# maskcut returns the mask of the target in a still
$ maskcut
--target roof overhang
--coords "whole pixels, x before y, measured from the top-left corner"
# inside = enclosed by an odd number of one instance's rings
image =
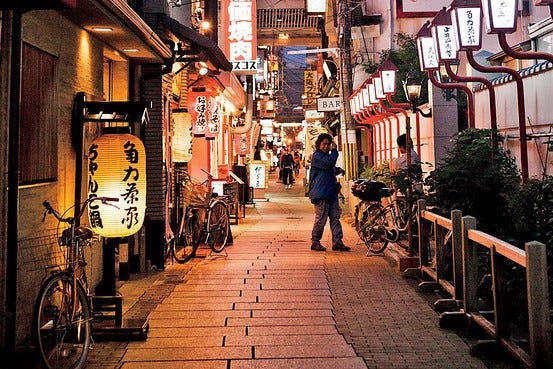
[[[232,71],[232,66],[222,51],[214,41],[207,37],[197,32],[191,28],[164,14],[159,14],[158,19],[159,23],[180,40],[189,44],[189,50],[185,50],[182,55],[177,55],[180,61],[202,61],[209,62],[218,69],[225,71]]]
[[[74,23],[91,33],[95,37],[119,52],[127,58],[137,62],[148,63],[163,63],[165,59],[169,59],[173,56],[171,50],[127,3],[123,0],[79,0],[74,7],[61,10],[60,12]],[[92,27],[101,27],[110,28],[111,32],[98,32]],[[69,0],[58,0],[57,2],[66,2]]]

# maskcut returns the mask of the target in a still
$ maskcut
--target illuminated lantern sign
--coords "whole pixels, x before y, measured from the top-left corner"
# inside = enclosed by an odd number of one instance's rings
[[[90,225],[95,232],[104,237],[126,237],[135,233],[142,227],[146,208],[146,158],[144,145],[139,138],[130,134],[105,134],[94,140],[88,151],[88,197],[107,197],[118,198],[119,202],[104,204],[98,201],[90,203],[88,210]]]
[[[207,118],[207,130],[205,134],[206,139],[214,139],[218,135],[220,128],[220,121],[221,117],[220,110],[220,105],[217,99],[213,96],[209,96],[208,100],[207,109],[208,113]]]
[[[234,134],[234,145],[235,151],[237,155],[245,155],[249,154],[250,150],[249,148],[250,146],[250,138],[248,133],[244,133],[240,134]]]
[[[252,0],[222,0],[221,7],[221,28],[225,45],[225,53],[232,65],[234,73],[249,74],[257,74],[257,42],[256,31],[257,27],[256,20],[256,2]]]
[[[219,132],[220,128],[221,113],[220,112],[220,105],[212,90],[208,88],[193,88],[189,90],[188,97],[188,111],[191,115],[192,127],[192,134],[195,136],[203,136],[207,139],[212,139],[216,137]]]
[[[316,82],[315,84],[316,78],[316,72],[311,70],[304,70],[304,92],[305,96],[304,105],[311,105],[316,103]]]

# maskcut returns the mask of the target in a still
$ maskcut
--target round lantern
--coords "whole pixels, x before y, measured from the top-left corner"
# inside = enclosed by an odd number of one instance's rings
[[[146,208],[146,159],[144,145],[139,138],[130,134],[105,134],[94,140],[88,151],[88,197],[107,197],[118,198],[119,202],[111,202],[105,205],[99,201],[92,202],[88,208],[90,226],[95,232],[104,237],[126,237],[135,233],[142,227]]]

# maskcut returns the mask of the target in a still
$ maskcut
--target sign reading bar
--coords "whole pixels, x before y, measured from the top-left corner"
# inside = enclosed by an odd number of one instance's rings
[[[317,98],[317,110],[322,112],[329,111],[339,111],[341,108],[340,97],[328,97],[324,98]]]

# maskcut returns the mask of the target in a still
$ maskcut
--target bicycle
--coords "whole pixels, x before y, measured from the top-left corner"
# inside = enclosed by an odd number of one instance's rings
[[[42,205],[46,208],[43,218],[43,223],[48,213],[52,214],[59,222],[70,225],[61,232],[58,238],[59,247],[65,247],[65,264],[57,267],[58,271],[54,271],[41,284],[35,305],[33,319],[33,335],[42,361],[48,369],[81,369],[85,364],[91,343],[91,325],[93,309],[86,272],[85,247],[94,244],[98,239],[90,228],[80,225],[79,221],[86,207],[94,201],[100,201],[105,204],[118,201],[120,199],[105,197],[92,197],[84,201],[75,217],[63,217],[67,212],[77,205],[70,207],[63,215],[53,208],[48,201],[44,201]]]
[[[179,263],[184,263],[195,256],[201,242],[205,243],[214,253],[221,253],[224,249],[227,243],[230,231],[229,215],[227,201],[227,196],[221,196],[212,192],[211,183],[212,177],[208,172],[204,171],[208,175],[208,179],[202,183],[195,183],[187,173],[185,175],[181,185],[184,191],[184,198],[187,205],[179,222],[177,236],[172,245],[172,250],[173,258]]]
[[[358,180],[353,183],[351,188],[352,194],[362,200],[355,206],[355,215],[354,226],[360,238],[364,243],[368,249],[368,253],[379,254],[383,252],[391,241],[404,249],[409,249],[409,244],[408,233],[409,227],[415,228],[417,220],[416,217],[416,204],[413,204],[411,216],[409,220],[408,211],[408,203],[405,197],[399,196],[392,197],[395,191],[393,188],[387,188],[385,184],[381,182],[368,180]],[[382,203],[382,198],[388,198],[387,205]]]

